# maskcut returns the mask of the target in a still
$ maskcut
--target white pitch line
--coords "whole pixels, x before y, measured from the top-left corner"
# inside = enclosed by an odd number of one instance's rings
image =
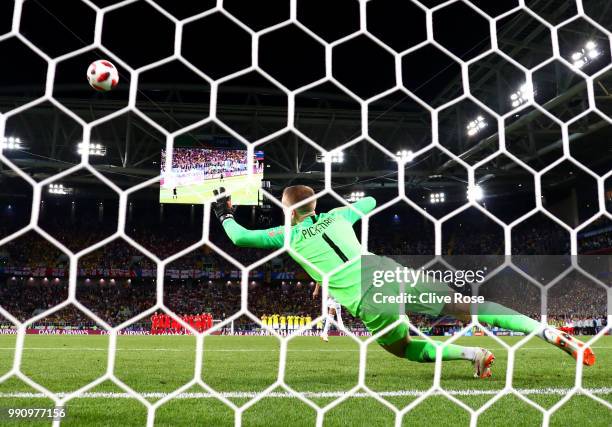
[[[566,388],[541,388],[539,389],[517,389],[516,391],[524,395],[565,395],[572,389]],[[95,398],[128,399],[134,398],[129,393],[107,392],[87,392],[78,396],[78,398]],[[400,390],[396,391],[385,391],[377,392],[381,397],[417,397],[423,395],[427,390]],[[493,395],[498,394],[500,390],[489,390],[467,389],[465,390],[447,390],[449,394],[456,396],[470,396]],[[302,395],[308,398],[337,398],[345,395],[346,391],[333,391],[331,392],[303,392]],[[0,398],[45,398],[44,393],[20,392],[0,393]],[[172,398],[176,399],[185,399],[216,398],[212,394],[204,392],[195,392],[191,393],[180,393]],[[254,398],[260,394],[256,392],[221,392],[220,395],[226,398]],[[601,395],[612,394],[612,387],[584,389],[594,394]],[[270,392],[265,397],[280,398],[295,398],[295,396],[287,392]],[[167,396],[169,393],[159,392],[140,393],[145,398],[159,399]],[[367,393],[359,392],[350,397],[365,398],[372,397]],[[70,393],[60,391],[56,396],[63,398]]]
[[[67,351],[107,351],[109,348],[77,347],[23,347],[23,350],[36,350]],[[194,352],[195,348],[191,349],[167,348],[117,348],[116,351],[152,351],[185,352]],[[278,349],[211,349],[205,348],[204,352],[278,352]],[[288,349],[287,352],[353,352],[358,353],[360,349]],[[531,350],[545,350],[553,348],[555,346],[548,346],[546,347],[522,347],[518,351]],[[592,346],[591,349],[611,349],[612,346]],[[373,347],[367,351],[385,352],[382,348]],[[0,347],[0,350],[9,350],[14,351],[15,347]],[[506,350],[502,347],[488,347],[489,350]]]

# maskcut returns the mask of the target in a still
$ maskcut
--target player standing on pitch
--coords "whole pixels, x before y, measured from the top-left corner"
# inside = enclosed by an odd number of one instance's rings
[[[341,305],[336,302],[331,296],[328,296],[327,300],[325,303],[325,310],[327,313],[325,319],[324,327],[320,337],[323,341],[327,342],[329,341],[328,332],[332,321],[336,316],[339,329],[344,329],[344,326],[341,314]],[[319,295],[320,291],[320,284],[318,281],[313,292],[313,299],[317,299]]]
[[[362,293],[361,245],[353,229],[353,224],[376,206],[374,197],[366,197],[347,207],[336,208],[326,213],[315,213],[316,200],[305,201],[315,195],[313,188],[301,184],[285,188],[282,197],[282,205],[291,209],[291,234],[288,239],[293,253],[289,254],[313,279],[319,282],[323,279],[321,272],[330,274],[328,288],[331,296],[354,316],[359,317],[370,332],[376,334],[400,319],[400,312],[390,312],[381,307],[379,312],[364,308],[373,288],[372,284]],[[510,309],[492,302],[486,302],[479,305],[478,320],[488,325],[528,334],[537,331],[539,337],[577,358],[578,350],[585,345],[567,334],[550,327]],[[217,199],[212,205],[215,214],[229,237],[236,246],[275,249],[284,247],[285,227],[281,226],[262,230],[248,230],[235,222],[230,196],[222,189],[213,191]],[[420,362],[435,362],[437,344],[422,340],[411,340],[407,324],[401,323],[376,340],[386,350],[398,357]],[[487,349],[449,344],[443,348],[442,360],[469,360],[474,364],[474,377],[485,378],[491,376],[491,366],[495,356]],[[422,313],[435,317],[449,315],[462,320],[470,320],[470,304],[452,302],[446,303],[439,300],[430,304],[406,304],[406,311]],[[434,291],[438,294],[449,295],[455,294],[447,285],[439,283],[417,283],[405,290],[413,295]],[[595,364],[595,357],[590,348],[584,348],[583,363],[589,366]],[[379,257],[382,264],[395,263],[386,257]]]

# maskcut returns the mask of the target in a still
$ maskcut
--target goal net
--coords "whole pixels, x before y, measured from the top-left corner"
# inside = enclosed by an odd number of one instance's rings
[[[319,304],[320,312],[290,328],[262,321],[265,308],[252,296],[266,276],[280,282],[289,301],[293,291],[284,286],[305,286],[296,292],[310,297],[311,280],[288,273],[290,260],[259,275],[263,267],[292,252],[288,242],[276,252],[235,252],[221,241],[209,201],[197,202],[212,188],[177,187],[169,172],[181,166],[173,154],[213,127],[223,148],[247,150],[249,187],[262,181],[260,210],[250,212],[263,229],[279,219],[290,228],[291,210],[280,204],[280,183],[308,183],[316,187],[315,199],[346,206],[375,190],[380,192],[379,206],[357,222],[364,252],[412,256],[411,265],[444,266],[454,271],[479,265],[491,282],[525,284],[503,295],[475,286],[469,292],[488,296],[519,310],[533,303],[531,313],[545,324],[552,313],[577,303],[589,305],[588,322],[573,326],[593,334],[585,340],[590,347],[610,331],[610,261],[604,240],[609,239],[611,215],[609,145],[579,146],[578,140],[612,125],[607,84],[612,67],[612,22],[608,2],[516,0],[493,6],[487,1],[411,1],[402,6],[379,0],[356,0],[335,5],[294,0],[273,3],[280,11],[252,20],[235,2],[219,0],[196,6],[174,5],[169,0],[70,1],[89,29],[80,33],[67,21],[65,47],[49,47],[41,36],[31,36],[33,15],[54,16],[50,1],[14,0],[0,36],[0,50],[10,44],[16,56],[2,65],[35,64],[41,85],[16,91],[0,103],[0,159],[10,187],[31,195],[31,204],[20,226],[3,230],[0,246],[7,248],[34,233],[63,255],[38,275],[32,270],[4,270],[5,280],[45,280],[66,273],[67,295],[26,316],[17,314],[7,294],[0,302],[0,314],[16,335],[11,367],[0,375],[0,384],[17,378],[62,408],[109,380],[147,408],[147,425],[155,425],[158,409],[198,385],[233,411],[236,425],[243,423],[243,413],[263,399],[281,394],[301,401],[316,412],[316,425],[324,425],[328,412],[353,396],[370,397],[392,411],[397,427],[426,399],[440,395],[467,412],[472,426],[497,402],[512,395],[540,413],[543,425],[575,395],[585,396],[610,410],[609,394],[583,385],[582,353],[578,355],[573,385],[550,407],[539,403],[529,394],[557,392],[523,390],[513,382],[516,354],[536,333],[510,344],[475,318],[452,331],[438,350],[429,388],[411,392],[413,399],[402,407],[368,384],[368,350],[389,328],[371,337],[363,327],[339,327],[339,332],[353,340],[359,352],[357,381],[350,390],[331,395],[324,406],[286,382],[289,347],[296,337],[321,333],[315,326],[326,318],[325,304]],[[108,366],[102,376],[72,392],[58,394],[22,372],[26,334],[45,319],[72,306],[108,337]],[[129,328],[159,314],[168,315],[178,328],[195,336],[194,376],[186,384],[152,402],[120,379],[114,370],[118,339]],[[202,366],[208,336],[219,333],[235,334],[242,318],[257,327],[251,330],[279,339],[278,373],[274,383],[238,404],[208,384]],[[455,390],[443,380],[442,348],[475,332],[490,337],[508,355],[503,389]],[[89,234],[84,224],[77,243],[48,228],[54,215],[75,216],[75,208],[55,212],[46,195],[82,194],[87,185],[116,196],[115,206],[99,203],[87,216],[103,218],[105,209],[118,212],[108,230]],[[98,275],[103,280],[150,278],[153,288],[140,291],[142,311],[125,309],[111,319],[95,308],[97,295],[78,290],[106,258],[98,252],[109,245],[105,253],[124,254],[122,260]],[[237,272],[217,298],[227,298],[228,311],[205,327],[176,309],[182,293],[200,301],[196,312],[205,312],[214,299],[190,288],[169,289],[174,279],[222,280],[208,272],[210,263]],[[162,218],[178,196],[190,201],[181,212],[192,227],[178,250],[163,239],[147,245],[131,232],[142,215]],[[75,102],[88,88],[84,72],[93,59],[108,59],[121,71],[118,90]],[[64,117],[42,125],[76,147],[53,146],[23,154],[38,136],[37,111],[45,106]],[[140,194],[163,187],[166,200],[156,212],[133,213]],[[430,340],[416,317],[401,317],[415,337]],[[467,405],[460,397],[471,392],[487,397],[480,406]],[[188,99],[173,98],[172,92],[183,85],[197,88]],[[197,269],[180,262],[204,246]],[[466,50],[457,39],[472,41],[469,27],[485,31]],[[403,227],[411,230],[411,242],[392,236]],[[128,121],[121,132],[106,125],[121,117]],[[104,154],[117,151],[122,165],[105,162]],[[82,88],[67,84],[76,71],[82,73]],[[517,200],[511,210],[487,197]],[[329,273],[322,282],[321,299],[327,300]],[[408,20],[419,23],[412,28],[389,28]],[[12,70],[6,79],[18,82],[20,70]],[[100,140],[122,140],[118,146],[100,144]],[[205,172],[187,171],[185,181]],[[318,23],[338,18],[337,26]],[[32,243],[24,251],[37,251]]]

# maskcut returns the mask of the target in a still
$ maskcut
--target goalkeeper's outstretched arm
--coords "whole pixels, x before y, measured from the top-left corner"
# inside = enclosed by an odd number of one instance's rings
[[[377,204],[376,200],[373,197],[369,196],[351,204],[351,207],[347,206],[336,208],[330,211],[330,213],[336,213],[340,214],[353,224],[360,219],[364,215],[374,210]]]
[[[284,244],[284,226],[280,226],[272,228],[260,230],[251,230],[244,227],[237,223],[233,216],[233,210],[230,196],[225,194],[225,190],[222,186],[219,191],[214,190],[215,196],[221,196],[211,205],[214,212],[217,217],[221,222],[226,233],[235,245],[243,247],[250,247],[266,249],[282,248]],[[346,206],[334,209],[329,212],[340,214],[353,224],[363,216],[373,210],[376,206],[376,200],[372,197],[366,197],[354,203],[350,207]]]
[[[281,226],[273,228],[260,230],[250,230],[238,224],[233,217],[224,220],[222,224],[225,231],[234,244],[241,247],[250,247],[266,249],[282,248],[284,241],[284,227]]]
[[[225,190],[222,186],[219,191],[214,190],[215,196],[221,196],[217,200],[211,204],[213,211],[222,224],[225,231],[235,245],[243,247],[250,247],[266,249],[281,248],[284,243],[284,226],[261,230],[251,230],[247,229],[236,222],[233,216],[233,209],[230,196],[225,194]]]

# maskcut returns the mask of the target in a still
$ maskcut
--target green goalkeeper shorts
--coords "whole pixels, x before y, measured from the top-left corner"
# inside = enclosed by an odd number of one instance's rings
[[[370,314],[364,314],[360,317],[367,329],[374,335],[381,331],[398,320],[401,316],[399,314],[394,316],[387,313],[382,313],[377,315],[369,313]],[[402,322],[397,325],[387,332],[376,339],[377,343],[381,345],[389,345],[400,340],[405,338],[409,333],[407,324]]]
[[[376,287],[372,285],[367,286],[367,271],[362,277],[362,281],[367,287],[361,286],[365,290],[361,298],[357,312],[358,317],[362,320],[367,329],[374,335],[378,333],[400,319],[402,315],[414,313],[438,317],[446,304],[442,298],[455,294],[449,286],[441,282],[418,282],[410,286],[406,285],[402,286],[395,282],[386,283],[381,287]],[[404,323],[400,323],[376,340],[381,345],[387,345],[402,339],[408,335],[408,326]],[[399,265],[395,261],[385,257],[381,257],[376,263],[375,268],[380,269],[392,270]]]

